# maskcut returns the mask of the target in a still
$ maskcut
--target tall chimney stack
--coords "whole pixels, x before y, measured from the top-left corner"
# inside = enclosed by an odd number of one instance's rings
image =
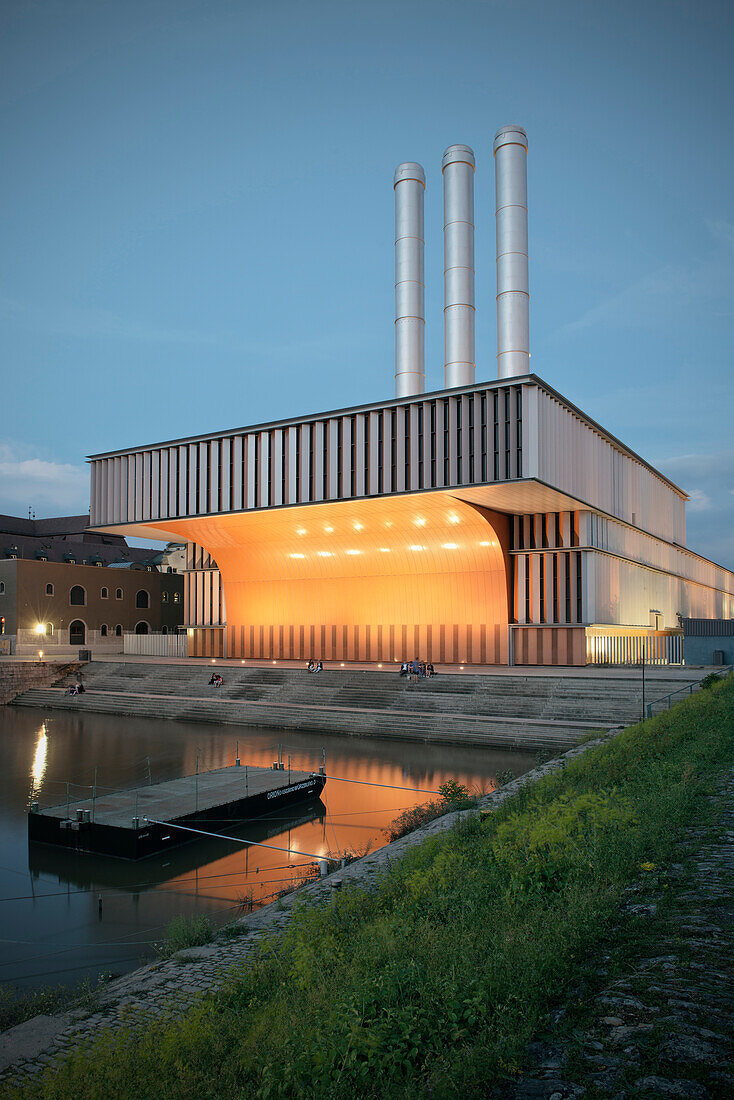
[[[528,267],[527,170],[527,135],[522,127],[510,125],[501,128],[494,137],[496,193],[498,378],[522,376],[529,373],[529,290]]]
[[[473,384],[475,380],[475,307],[474,254],[474,183],[475,159],[473,151],[466,144],[451,145],[444,153],[442,164],[444,195],[444,293],[445,387],[450,388]]]
[[[395,378],[397,398],[423,393],[425,389],[425,297],[424,274],[424,208],[425,174],[420,164],[407,162],[398,166],[394,178],[395,204]]]

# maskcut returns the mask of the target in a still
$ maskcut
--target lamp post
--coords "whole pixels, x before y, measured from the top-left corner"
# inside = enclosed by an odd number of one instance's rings
[[[645,665],[646,651],[645,642],[643,639],[642,646],[642,720],[644,721],[646,716],[645,697]]]

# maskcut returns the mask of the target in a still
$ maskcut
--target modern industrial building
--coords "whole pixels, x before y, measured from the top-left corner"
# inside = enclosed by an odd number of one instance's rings
[[[396,397],[387,401],[91,456],[91,523],[98,531],[188,543],[184,612],[191,636],[190,654],[241,658],[387,662],[419,657],[437,664],[571,664],[638,659],[642,641],[653,660],[681,660],[680,619],[734,618],[734,574],[686,548],[685,493],[530,370],[526,134],[519,126],[500,129],[494,141],[496,188],[498,377],[476,382],[474,327],[474,156],[469,146],[451,146],[444,155],[445,389],[425,394],[423,199],[426,178],[420,164],[402,163],[395,172],[396,232]]]

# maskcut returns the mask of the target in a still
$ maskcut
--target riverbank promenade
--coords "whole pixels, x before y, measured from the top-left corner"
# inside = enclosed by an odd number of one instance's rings
[[[68,688],[80,676],[76,671],[54,686],[29,689],[14,700],[14,705],[289,730],[302,730],[428,742],[528,749],[566,749],[593,732],[640,719],[644,704],[667,705],[667,697],[699,679],[701,670],[647,668],[644,689],[640,669],[486,669],[480,673],[459,668],[441,668],[437,676],[416,680],[399,674],[398,665],[388,669],[328,667],[316,676],[301,666],[232,662],[139,660],[93,662],[79,670],[86,689],[82,696],[69,696]],[[224,677],[220,688],[208,683],[214,669]]]

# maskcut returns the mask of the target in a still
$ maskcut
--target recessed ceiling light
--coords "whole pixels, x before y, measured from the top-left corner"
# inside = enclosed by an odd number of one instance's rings
[[[361,553],[362,552],[356,549],[349,549],[345,551],[347,555],[352,556],[360,555]]]
[[[328,558],[334,556],[333,553],[326,551],[320,551],[319,553],[318,551],[318,556],[324,558]]]
[[[355,523],[354,524],[354,530],[359,531],[363,530],[363,524],[357,522]]]
[[[383,553],[387,553],[391,552],[390,548],[384,547],[380,547],[380,552]]]
[[[305,554],[301,553],[291,553],[289,556],[293,559],[303,559],[305,558]]]
[[[426,519],[423,517],[417,517],[414,522],[416,526],[423,527],[426,523]]]
[[[306,534],[307,533],[306,529],[300,528],[296,529],[296,533],[298,536],[302,536]]]
[[[458,544],[454,543],[446,543],[441,545],[443,548],[449,550],[454,550],[458,549]]]
[[[411,551],[416,552],[422,551],[424,550],[424,546],[420,545],[411,545],[409,548]]]
[[[450,514],[448,518],[448,522],[453,525],[460,523],[459,517],[455,514]]]
[[[481,546],[486,547],[491,545],[492,544],[488,541],[482,541],[478,544]]]
[[[333,533],[334,529],[332,526],[326,526],[324,529],[325,533]]]

